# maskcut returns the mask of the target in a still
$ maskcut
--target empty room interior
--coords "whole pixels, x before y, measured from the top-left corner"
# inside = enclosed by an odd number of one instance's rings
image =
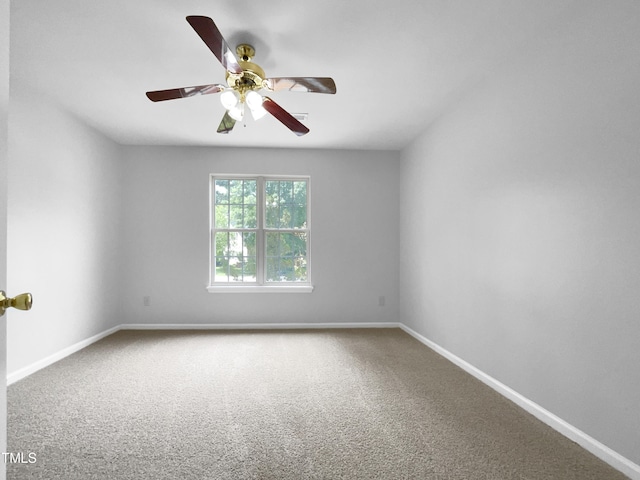
[[[0,286],[10,298],[28,292],[33,298],[29,311],[6,307],[6,411],[1,408],[4,464],[7,479],[499,479],[640,479],[640,3],[634,0],[330,1],[321,2],[167,1],[3,0],[3,95],[3,168],[6,211],[6,280]]]

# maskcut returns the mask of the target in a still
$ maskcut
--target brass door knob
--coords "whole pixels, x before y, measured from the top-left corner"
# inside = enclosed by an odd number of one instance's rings
[[[6,309],[12,307],[21,310],[30,310],[32,306],[32,295],[29,293],[24,293],[12,298],[7,297],[6,293],[0,289],[0,316],[4,315]]]

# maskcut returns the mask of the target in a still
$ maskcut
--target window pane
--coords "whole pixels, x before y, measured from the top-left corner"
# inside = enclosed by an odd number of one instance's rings
[[[257,226],[256,205],[245,205],[244,209],[243,228],[256,228]]]
[[[228,205],[215,205],[215,228],[229,228],[229,218]]]
[[[225,255],[228,250],[228,232],[217,232],[215,235],[215,252],[216,257],[221,257]]]
[[[307,181],[294,181],[294,195],[293,202],[300,204],[305,204],[306,206],[307,200]]]
[[[307,228],[307,181],[297,181],[271,180],[265,182],[265,208],[266,214],[265,223],[265,227],[271,229],[286,229]]]
[[[266,208],[266,220],[265,224],[267,228],[273,229],[274,228],[278,228],[279,222],[279,207],[277,204],[267,203]]]
[[[243,281],[248,282],[256,282],[256,257],[244,257],[243,262]]]
[[[292,240],[290,234],[279,233],[278,236],[278,243],[279,243],[278,247],[279,251],[278,256],[283,257],[287,257],[292,256],[293,249],[291,244]]]
[[[293,269],[294,265],[293,258],[280,257],[279,269],[280,281],[285,281],[289,282],[294,281],[294,277],[295,278]]]
[[[242,263],[242,258],[234,257],[229,258],[229,277],[228,281],[233,282],[238,282],[243,280],[242,271],[243,270]]]
[[[216,205],[227,204],[229,203],[229,180],[215,180],[215,197],[214,201]]]
[[[307,209],[306,204],[298,204],[293,207],[293,211],[292,228],[306,228],[307,224]]]
[[[266,245],[266,254],[267,258],[274,257],[279,257],[279,233],[265,233]]]
[[[228,258],[223,256],[221,257],[215,256],[215,263],[216,266],[215,271],[215,282],[227,282],[229,277],[228,278],[228,273],[229,263]]]
[[[229,180],[230,202],[232,204],[243,204],[244,196],[244,180]]]
[[[294,259],[294,281],[300,282],[304,282],[308,280],[307,271],[307,261],[306,257],[298,257]]]
[[[257,197],[256,190],[257,182],[254,180],[244,180],[244,203],[248,205],[255,205],[257,202]]]
[[[286,282],[307,281],[307,237],[306,233],[267,232],[266,237],[267,257],[266,268],[267,282]]]
[[[243,256],[255,257],[257,253],[256,250],[256,233],[243,233]]]
[[[215,281],[220,282],[256,282],[256,266],[257,262],[256,239],[256,232],[217,232],[215,236],[215,266]]]
[[[280,215],[279,228],[286,228],[288,229],[292,227],[293,213],[292,205],[288,204],[280,205]]]
[[[287,255],[296,256],[306,256],[307,244],[307,233],[280,233],[281,241],[281,249],[286,252]]]
[[[265,201],[266,213],[265,226],[268,228],[278,228],[279,218],[279,193],[278,195],[279,182],[275,181],[265,181]]]
[[[257,180],[227,179],[219,179],[215,181],[214,229],[228,229],[257,228]]]
[[[242,234],[238,232],[229,232],[229,281],[242,281],[242,241]]]
[[[229,265],[229,261],[227,256],[229,239],[229,234],[226,232],[217,232],[215,235],[215,281],[228,281]]]
[[[242,233],[238,232],[229,232],[229,243],[228,254],[232,256],[242,256],[243,246],[243,242]]]
[[[269,282],[280,281],[278,276],[279,266],[279,259],[276,257],[267,257],[266,266],[266,281]]]
[[[278,203],[278,198],[279,181],[269,181],[271,180],[265,182],[265,198],[267,199],[267,203],[275,202]]]
[[[236,205],[232,204],[229,208],[229,228],[242,228],[243,224],[243,205]]]
[[[280,203],[292,203],[293,199],[293,181],[280,181],[279,189],[280,193],[279,198]]]
[[[266,282],[302,282],[307,281],[307,267],[306,258],[300,257],[268,258],[267,261]]]

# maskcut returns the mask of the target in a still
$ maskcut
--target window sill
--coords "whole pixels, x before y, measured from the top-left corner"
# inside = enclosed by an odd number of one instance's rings
[[[227,285],[211,286],[211,285],[206,288],[209,293],[311,293],[314,287],[311,285],[275,285],[271,286],[253,285]]]

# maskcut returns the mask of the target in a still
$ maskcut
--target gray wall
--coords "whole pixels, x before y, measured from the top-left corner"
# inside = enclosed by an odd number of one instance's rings
[[[122,323],[288,323],[339,322],[374,322],[397,321],[397,268],[398,154],[390,152],[368,152],[308,150],[141,147],[126,147],[125,152],[125,176],[124,263],[121,271],[123,316]],[[209,177],[211,173],[311,175],[311,252],[313,293],[209,293],[205,290],[208,280],[209,242]],[[386,306],[378,306],[378,296],[386,296]],[[150,307],[143,306],[143,296],[150,296]]]
[[[9,122],[8,288],[13,292],[31,292],[34,297],[33,309],[28,313],[11,315],[8,320],[8,369],[11,373],[120,323],[120,306],[118,291],[120,227],[120,147],[48,101],[23,82],[16,82],[12,84]]]
[[[421,334],[510,387],[640,465],[640,323],[640,47],[640,3],[630,1],[585,4],[573,22],[535,43],[526,54],[488,77],[450,108],[429,130],[402,154],[400,295],[401,320]]]

